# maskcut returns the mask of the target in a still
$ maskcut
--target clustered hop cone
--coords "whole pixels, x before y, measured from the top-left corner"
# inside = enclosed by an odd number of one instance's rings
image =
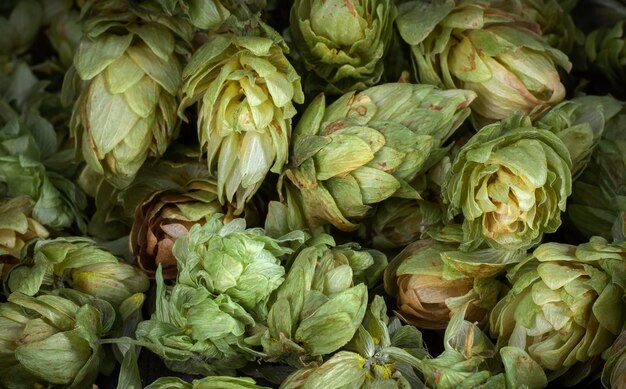
[[[193,33],[192,26],[181,19],[158,14],[158,8],[154,8],[146,15],[133,13],[133,7],[128,7],[125,1],[92,1],[87,10],[91,15],[83,26],[83,37],[76,51],[74,65],[79,93],[72,116],[71,127],[83,157],[91,169],[104,176],[117,187],[124,187],[131,183],[137,172],[149,156],[158,157],[162,155],[176,134],[178,124],[176,114],[178,103],[177,97],[182,81],[182,56],[189,52],[189,41]],[[146,18],[154,13],[160,16]]]
[[[430,388],[538,389],[552,386],[626,388],[626,101],[626,37],[624,0],[139,0],[0,0],[0,389],[85,389],[95,387],[166,389],[253,389]],[[145,367],[155,357],[163,369]]]
[[[308,228],[314,231],[323,230],[324,226],[332,225],[344,232],[358,229],[360,220],[368,216],[373,206],[389,198],[420,199],[420,193],[410,184],[418,175],[436,162],[445,152],[443,145],[470,113],[468,106],[476,96],[473,92],[461,90],[439,90],[434,86],[392,83],[373,87],[359,93],[347,93],[326,108],[324,95],[320,95],[309,105],[294,131],[290,164],[282,176],[282,202],[271,204],[269,220],[276,219],[277,229]]]
[[[179,114],[184,115],[184,108],[197,102],[198,108],[197,130],[201,148],[207,153],[207,163],[211,173],[217,177],[218,193],[221,202],[234,202],[237,206],[237,213],[241,213],[244,205],[258,189],[269,171],[279,173],[287,161],[292,117],[297,113],[293,103],[303,103],[304,99],[299,76],[284,54],[286,47],[279,36],[260,37],[227,34],[213,36],[193,55],[183,72],[184,83],[182,87],[183,97]]]
[[[522,15],[520,1],[458,1],[449,0],[434,2],[412,1],[400,5],[400,16],[397,21],[401,36],[410,46],[417,70],[417,77],[420,82],[448,88],[462,88],[478,93],[471,110],[480,123],[503,119],[515,112],[527,114],[544,111],[564,99],[566,90],[560,80],[558,66],[569,72],[572,66],[566,55],[543,40],[540,26]]]
[[[302,63],[308,74],[304,86],[311,90],[322,89],[329,94],[342,94],[353,90],[360,91],[378,83],[384,71],[383,58],[389,49],[393,32],[393,23],[397,13],[396,7],[391,0],[346,1],[340,0],[322,1],[308,0],[297,0],[291,8],[289,33]]]

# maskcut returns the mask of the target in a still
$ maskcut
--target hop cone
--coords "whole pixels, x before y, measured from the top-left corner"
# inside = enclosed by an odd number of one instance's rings
[[[306,90],[323,90],[329,94],[340,94],[355,90],[362,90],[378,83],[384,71],[383,58],[390,47],[393,30],[393,22],[396,16],[396,8],[391,0],[333,0],[329,1],[319,0],[296,0],[291,9],[289,33],[293,40],[293,44],[302,60],[309,75],[306,80]]]
[[[177,259],[178,273],[177,283],[170,290],[165,286],[160,266],[156,272],[157,284],[156,311],[149,320],[139,324],[136,335],[141,344],[160,356],[170,369],[191,374],[215,375],[220,374],[233,375],[236,370],[260,355],[246,339],[258,323],[265,321],[267,314],[267,301],[271,293],[283,282],[285,270],[278,257],[293,252],[286,244],[303,242],[304,236],[299,230],[279,239],[273,239],[265,235],[262,229],[245,229],[244,219],[236,219],[224,225],[219,221],[220,215],[215,215],[206,224],[193,226],[188,235],[175,243],[174,252]]]
[[[500,120],[515,112],[527,114],[540,112],[560,102],[565,96],[565,89],[560,81],[557,65],[569,71],[571,66],[566,55],[560,51],[549,46],[541,35],[539,26],[524,17],[517,1],[502,2],[488,1],[458,1],[449,0],[438,2],[415,1],[402,4],[397,22],[401,37],[411,46],[419,82],[450,88],[461,88],[476,91],[477,97],[472,106],[472,110],[479,122]]]
[[[591,373],[593,364],[612,344],[622,330],[626,309],[623,297],[626,286],[626,265],[624,258],[626,247],[623,243],[609,244],[602,238],[594,238],[589,242],[577,247],[558,243],[546,243],[534,250],[533,254],[510,271],[507,276],[513,285],[511,291],[496,306],[491,313],[490,321],[491,335],[498,338],[498,346],[512,346],[525,350],[546,372],[550,380],[561,376],[571,384],[578,383]]]
[[[469,114],[468,106],[474,98],[473,92],[458,90],[441,91],[430,85],[397,84],[380,85],[358,93],[348,93],[326,108],[323,94],[317,97],[309,106],[294,131],[291,165],[282,178],[284,189],[284,204],[272,203],[269,219],[283,220],[283,230],[306,227],[318,232],[325,224],[331,224],[343,231],[351,231],[359,228],[359,221],[370,214],[373,206],[390,197],[420,199],[420,194],[409,184],[416,176],[438,161],[447,150],[441,146]]]
[[[207,162],[211,173],[217,177],[218,193],[221,202],[235,202],[238,214],[242,212],[245,204],[258,189],[269,171],[280,173],[287,159],[289,140],[291,132],[291,118],[297,113],[293,103],[302,103],[304,99],[300,84],[300,78],[285,56],[279,37],[275,39],[255,36],[237,36],[230,33],[212,36],[201,48],[196,51],[183,72],[184,82],[182,89],[183,97],[179,111],[181,115],[186,107],[198,102],[198,117],[197,128],[201,149],[207,153]]]
[[[402,252],[392,259],[385,271],[385,289],[388,294],[396,298],[397,304],[396,314],[406,322],[421,328],[430,329],[445,329],[451,317],[464,307],[468,320],[476,322],[484,322],[490,309],[497,303],[504,286],[493,277],[499,273],[505,265],[517,261],[520,255],[506,255],[493,250],[483,250],[472,253],[459,251],[458,244],[441,242],[430,239],[417,241],[407,246]]]
[[[261,334],[257,340],[262,346],[268,360],[285,362],[297,367],[307,362],[336,351],[346,344],[353,337],[365,314],[367,302],[367,285],[373,286],[380,278],[386,263],[386,257],[376,250],[361,250],[355,245],[336,246],[334,241],[329,235],[320,235],[298,254],[291,265],[284,282],[272,297],[272,302],[267,321],[267,331]]]
[[[182,70],[181,57],[192,34],[192,26],[181,19],[167,17],[159,13],[160,8],[149,2],[143,2],[141,8],[133,7],[129,10],[125,1],[119,0],[110,1],[96,0],[90,3],[89,14],[83,25],[84,35],[77,50],[74,60],[75,71],[82,82],[78,99],[75,103],[71,123],[71,130],[87,164],[117,187],[123,188],[130,183],[148,156],[162,156],[177,131],[177,95],[180,87]],[[73,81],[70,74],[66,79],[68,89]]]
[[[137,269],[120,261],[110,253],[99,248],[90,239],[79,237],[69,237],[50,240],[38,240],[29,245],[25,251],[20,264],[12,269],[7,278],[8,291],[19,292],[32,296],[57,288],[68,287],[108,302],[116,309],[126,300],[138,293],[142,293],[148,290],[149,285],[147,277]]]
[[[69,299],[57,294],[48,294],[33,298],[17,292],[10,295],[7,302],[0,304],[0,351],[0,384],[3,388],[14,389],[25,389],[39,387],[52,387],[81,388],[90,387],[95,381],[104,358],[104,352],[99,341],[100,336],[108,330],[112,323],[113,313],[102,308],[107,304],[98,307]]]
[[[444,188],[444,198],[449,205],[448,212],[450,217],[460,214],[464,215],[463,228],[465,246],[471,246],[484,240],[492,247],[509,250],[526,249],[538,243],[544,234],[556,231],[561,223],[561,212],[565,211],[566,201],[571,192],[572,183],[570,155],[566,146],[554,133],[531,126],[530,118],[514,115],[506,120],[484,127],[461,148],[455,159]]]

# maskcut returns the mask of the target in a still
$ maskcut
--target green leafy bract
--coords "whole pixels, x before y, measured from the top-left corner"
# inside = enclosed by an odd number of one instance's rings
[[[11,119],[0,131],[0,196],[28,196],[35,202],[32,212],[32,217],[42,224],[54,229],[61,229],[76,225],[80,231],[85,231],[86,225],[83,212],[87,204],[85,194],[63,175],[47,166],[54,167],[55,158],[61,157],[66,165],[71,165],[71,158],[60,152],[56,133],[49,122],[42,118],[33,114],[20,119]]]

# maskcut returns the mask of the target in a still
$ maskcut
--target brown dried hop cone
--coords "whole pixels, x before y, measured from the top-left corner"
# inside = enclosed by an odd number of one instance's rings
[[[216,184],[210,180],[190,181],[183,191],[169,190],[156,192],[147,198],[137,209],[131,233],[132,248],[140,268],[152,276],[159,264],[163,266],[163,275],[165,279],[173,279],[177,275],[176,260],[172,253],[173,244],[178,238],[187,234],[192,226],[196,224],[203,224],[213,215],[223,212],[223,208],[218,200]],[[224,220],[232,219],[232,212],[230,208]]]
[[[420,328],[433,329],[445,329],[456,308],[463,305],[460,301],[463,296],[472,297],[479,297],[473,291],[473,278],[463,277],[446,278],[443,273],[444,264],[440,257],[441,252],[455,249],[453,245],[439,242],[431,239],[414,242],[393,259],[385,273],[385,288],[389,294],[396,297],[397,303],[397,313],[404,321]],[[488,312],[478,305],[478,301],[470,306],[467,313],[468,320],[481,321]]]
[[[445,242],[432,239],[419,240],[408,246],[390,262],[385,272],[384,282],[387,293],[397,299],[397,315],[406,322],[425,329],[445,329],[452,316],[467,305],[465,316],[467,320],[475,322],[485,322],[490,309],[496,304],[504,286],[495,278],[507,264],[518,262],[523,258],[524,252],[520,251],[505,252],[487,248],[470,252],[460,251],[458,242],[450,236],[441,236],[437,239],[445,239]]]
[[[176,261],[172,253],[174,242],[180,237],[187,234],[191,227],[196,224],[203,224],[217,213],[225,215],[222,221],[227,222],[233,218],[234,206],[229,203],[221,206],[218,195],[217,181],[211,177],[205,161],[186,161],[177,162],[162,161],[155,165],[141,169],[137,179],[122,195],[122,201],[128,213],[135,212],[130,235],[132,251],[140,267],[149,275],[154,275],[158,265],[162,265],[164,279],[172,279],[176,277]],[[247,223],[252,226],[257,225],[252,211],[254,204],[248,203],[245,208]]]

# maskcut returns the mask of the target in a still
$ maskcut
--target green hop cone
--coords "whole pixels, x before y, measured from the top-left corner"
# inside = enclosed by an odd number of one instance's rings
[[[323,90],[329,94],[340,94],[356,90],[363,90],[378,83],[384,71],[383,59],[390,46],[393,32],[393,23],[396,16],[396,9],[392,0],[333,0],[329,1],[319,0],[296,0],[291,9],[289,34],[293,40],[293,44],[307,71],[306,87],[307,91]]]
[[[285,270],[281,263],[281,257],[294,251],[289,245],[304,243],[305,235],[302,231],[296,231],[276,239],[267,236],[261,228],[246,229],[245,219],[236,219],[224,223],[220,221],[221,214],[216,214],[204,224],[193,226],[187,235],[175,242],[173,252],[178,262],[178,274],[177,283],[196,288],[204,288],[213,295],[226,295],[262,320],[267,316],[267,303],[271,293],[281,285],[284,279]]]
[[[269,389],[266,387],[258,386],[252,378],[244,377],[211,376],[195,380],[191,383],[185,382],[179,378],[169,377],[161,377],[145,388],[146,389],[208,389],[212,388],[227,389]]]
[[[522,15],[518,1],[498,2],[465,0],[461,1],[446,0],[437,2],[413,1],[401,5],[397,24],[402,37],[411,47],[416,67],[416,76],[419,82],[450,88],[461,88],[475,91],[478,96],[472,105],[472,111],[478,122],[500,120],[516,112],[527,114],[540,112],[560,102],[565,96],[565,89],[560,80],[557,65],[568,71],[572,67],[566,55],[548,44],[540,34],[540,27]]]
[[[91,304],[85,304],[54,294],[31,297],[17,292],[10,295],[7,302],[0,304],[0,351],[0,386],[9,389],[23,389],[43,387],[85,388],[91,386],[96,380],[100,365],[104,358],[104,352],[100,344],[100,336],[110,329],[112,321],[106,319],[111,313],[101,311]]]
[[[575,179],[586,167],[596,146],[599,142],[605,129],[611,123],[611,119],[619,113],[622,108],[622,103],[610,96],[582,96],[561,103],[550,110],[533,124],[537,127],[549,130],[556,134],[568,148],[572,162],[572,174]]]
[[[577,0],[521,0],[521,12],[523,17],[538,24],[544,39],[549,45],[569,55],[572,51],[575,43],[582,39],[582,33],[577,28],[570,12],[575,5]]]
[[[82,237],[69,237],[50,240],[40,240],[32,242],[25,250],[20,264],[12,269],[7,278],[7,287],[10,292],[19,292],[31,296],[51,290],[66,287],[108,302],[117,310],[128,298],[132,299],[135,294],[147,291],[149,287],[148,279],[142,272],[130,265],[122,262],[110,253],[97,247],[93,241]]]
[[[479,322],[485,321],[489,311],[497,302],[504,286],[494,278],[507,263],[514,262],[517,255],[507,255],[494,250],[484,249],[469,254],[458,250],[458,244],[439,242],[432,239],[415,241],[392,259],[385,271],[385,289],[389,295],[396,298],[397,304],[396,314],[404,321],[423,329],[445,329],[451,317],[464,307],[468,320]]]
[[[351,231],[359,228],[359,221],[370,214],[373,206],[391,197],[399,198],[420,199],[420,194],[409,184],[414,178],[438,161],[445,153],[444,143],[469,115],[468,106],[475,97],[473,92],[460,90],[439,90],[433,86],[393,83],[370,88],[357,94],[353,92],[346,94],[326,108],[324,95],[318,96],[308,107],[294,131],[292,144],[291,165],[282,176],[283,202],[270,204],[269,220],[283,220],[283,230],[307,227],[314,232],[319,232],[329,223],[342,231]]]
[[[245,204],[258,189],[268,172],[280,173],[287,160],[292,117],[297,113],[293,103],[304,103],[300,82],[300,77],[284,55],[282,40],[270,34],[271,38],[255,36],[239,36],[232,34],[214,35],[200,48],[196,51],[183,71],[182,99],[178,114],[184,117],[184,109],[198,102],[198,117],[197,128],[201,149],[207,153],[207,162],[211,173],[217,177],[219,199],[222,203],[229,202],[236,204],[237,213],[241,213]]]
[[[514,347],[502,347],[498,354],[495,347],[491,341],[479,328],[476,324],[463,319],[466,315],[464,307],[453,316],[445,331],[444,340],[444,351],[435,358],[424,358],[421,362],[421,373],[428,387],[436,389],[451,389],[460,387],[494,389],[516,389],[520,388],[539,389],[547,386],[547,378],[540,366],[522,350]]]
[[[0,258],[8,257],[16,259],[20,259],[20,254],[27,241],[37,238],[47,238],[49,234],[47,230],[36,220],[31,217],[34,203],[29,197],[16,197],[14,198],[0,200]]]
[[[315,360],[324,355],[332,353],[345,345],[355,334],[365,314],[367,303],[367,285],[373,286],[380,278],[386,263],[386,257],[376,250],[361,250],[355,245],[336,246],[334,240],[328,235],[321,235],[308,243],[309,247],[302,249],[292,262],[284,282],[272,297],[271,306],[267,320],[267,330],[256,337],[256,342],[261,344],[268,360],[285,362],[299,368],[309,360]]]
[[[159,14],[159,7],[150,2],[144,2],[141,7],[128,7],[125,1],[119,0],[111,1],[98,0],[90,2],[89,13],[83,25],[84,35],[78,47],[74,60],[74,69],[66,78],[66,88],[71,90],[72,82],[80,83],[80,93],[75,103],[70,127],[77,146],[88,165],[117,187],[123,188],[130,183],[148,156],[161,157],[177,132],[177,97],[181,83],[182,66],[181,61],[192,35],[192,26],[181,19],[173,18]],[[74,72],[78,75],[75,81],[72,76]]]
[[[0,130],[0,197],[7,197],[29,196],[35,203],[32,209],[32,217],[45,226],[55,229],[61,229],[76,225],[81,231],[86,229],[83,211],[86,207],[87,203],[85,195],[76,185],[53,167],[54,160],[58,159],[65,169],[71,162],[60,149],[56,132],[50,123],[41,117],[34,114],[29,114],[20,119],[13,119],[6,123]]]
[[[509,250],[526,249],[539,243],[544,233],[554,232],[561,224],[561,212],[565,211],[567,197],[571,194],[572,183],[570,154],[564,142],[550,131],[534,127],[529,117],[514,115],[503,121],[484,127],[461,148],[448,175],[443,195],[449,206],[448,213],[450,218],[459,214],[464,216],[463,226],[464,246],[473,246],[485,240],[491,247]]]
[[[427,354],[422,341],[421,333],[413,326],[402,326],[397,318],[390,319],[387,315],[387,308],[381,296],[376,296],[366,313],[363,322],[352,340],[346,345],[345,349],[334,354],[322,364],[303,368],[290,375],[281,385],[280,389],[313,388],[342,388],[346,387],[359,388],[419,388],[424,386],[415,369],[422,366],[420,360]]]
[[[624,93],[623,86],[626,81],[626,66],[624,62],[626,57],[626,35],[624,31],[624,20],[620,20],[612,26],[602,27],[589,33],[586,38],[584,45],[584,57],[586,62],[583,66],[588,72],[596,78],[596,88],[605,92],[611,92],[617,94],[621,98],[625,97]]]
[[[589,165],[579,178],[574,182],[572,194],[568,206],[567,213],[572,225],[586,237],[599,236],[609,239],[626,240],[626,115],[623,109],[608,122],[603,136],[593,154]]]
[[[609,244],[604,239],[596,237],[588,243],[577,246],[555,243],[546,243],[535,249],[532,255],[512,269],[507,276],[513,286],[511,290],[495,307],[491,313],[490,322],[491,335],[498,340],[498,346],[512,346],[525,350],[545,371],[550,380],[562,376],[566,383],[574,385],[593,373],[594,362],[609,348],[620,333],[626,316],[626,304],[623,299],[626,286],[626,265],[624,258],[626,247],[623,243]]]
[[[626,329],[619,336],[608,352],[608,357],[602,373],[602,383],[606,388],[617,389],[626,386]]]
[[[442,224],[443,213],[440,205],[431,201],[406,199],[392,199],[383,202],[379,205],[373,217],[367,223],[363,223],[359,232],[372,241],[372,246],[379,249],[401,248],[419,239],[429,230]]]
[[[157,287],[156,298],[156,310],[151,319],[138,324],[136,334],[137,339],[142,345],[161,357],[170,370],[191,374],[214,375],[218,374],[235,375],[235,369],[245,366],[248,361],[252,361],[260,355],[245,342],[247,332],[251,331],[256,323],[251,314],[226,294],[212,295],[204,286],[193,287],[180,283],[169,289],[165,286],[160,266],[156,274]]]
[[[271,294],[284,280],[285,270],[279,258],[294,251],[288,245],[299,246],[306,237],[301,231],[294,231],[290,235],[275,239],[267,236],[261,228],[247,229],[242,218],[224,224],[220,221],[221,215],[217,214],[203,225],[194,225],[186,236],[176,241],[173,251],[177,261],[178,271],[177,282],[171,290],[165,287],[161,266],[157,270],[157,308],[150,320],[139,323],[136,335],[141,344],[160,356],[171,370],[193,374],[213,375],[218,374],[234,375],[235,369],[243,367],[247,362],[263,355],[251,347],[252,342],[247,339],[254,329],[267,318],[267,302]]]

